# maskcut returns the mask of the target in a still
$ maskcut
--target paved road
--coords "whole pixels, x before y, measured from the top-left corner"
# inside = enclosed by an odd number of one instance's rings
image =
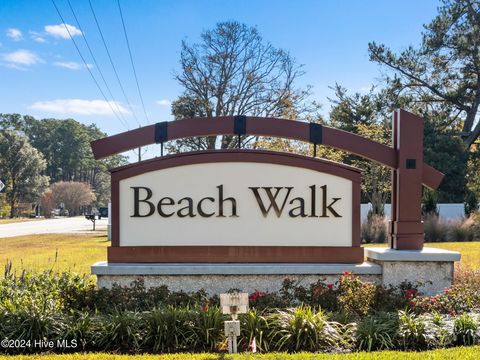
[[[93,233],[92,228],[92,222],[82,217],[74,217],[72,218],[59,218],[42,220],[21,222],[6,224],[0,224],[0,238],[37,234],[60,233]],[[106,231],[107,227],[107,219],[96,220],[96,230]]]

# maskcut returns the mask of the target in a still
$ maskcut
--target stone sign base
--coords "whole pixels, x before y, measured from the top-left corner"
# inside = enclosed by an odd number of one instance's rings
[[[322,278],[329,283],[334,283],[344,271],[350,271],[356,274],[366,281],[381,282],[381,266],[370,262],[365,262],[361,264],[254,264],[247,263],[243,264],[190,264],[186,263],[170,264],[108,264],[104,262],[99,262],[92,266],[92,273],[97,275],[97,286],[110,288],[115,282],[122,286],[127,286],[132,282],[140,278],[144,280],[146,288],[165,285],[172,291],[195,291],[203,289],[210,294],[224,293],[231,289],[238,289],[242,291],[251,293],[257,290],[268,292],[278,291],[281,287],[284,279],[289,278],[300,282],[305,285],[315,282]]]
[[[204,264],[174,263],[156,264],[134,263],[116,263],[98,262],[92,266],[92,274],[97,275],[97,286],[111,288],[115,283],[121,286],[128,286],[139,278],[143,280],[147,288],[165,285],[172,291],[195,291],[203,289],[210,294],[225,293],[232,288],[251,293],[257,290],[271,292],[279,290],[285,277],[307,285],[322,279],[327,283],[335,283],[344,272],[352,272],[363,280],[385,285],[397,285],[404,281],[409,281],[413,283],[421,282],[420,291],[426,294],[433,294],[441,292],[452,284],[454,262],[460,260],[460,253],[432,248],[420,250],[397,250],[382,248],[365,248],[366,261],[361,264],[270,264],[251,263],[239,264]]]
[[[413,284],[418,283],[424,284],[418,288],[422,293],[430,295],[436,294],[441,292],[452,285],[454,274],[454,262],[459,261],[461,256],[459,252],[450,251],[441,249],[424,247],[422,250],[396,250],[388,248],[365,248],[365,255],[368,261],[375,263],[382,267],[382,284],[386,286],[391,285],[397,285],[405,281],[409,281]]]

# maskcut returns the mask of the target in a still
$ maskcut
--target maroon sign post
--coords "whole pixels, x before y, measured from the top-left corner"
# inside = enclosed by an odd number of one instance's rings
[[[424,230],[421,215],[422,184],[423,168],[423,119],[412,114],[402,110],[394,111],[393,122],[393,147],[397,152],[398,159],[396,168],[392,172],[392,200],[390,230],[390,244],[392,248],[400,250],[419,250],[423,248],[424,238]]]

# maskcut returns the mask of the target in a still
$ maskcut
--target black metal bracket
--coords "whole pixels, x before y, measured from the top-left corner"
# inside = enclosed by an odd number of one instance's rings
[[[160,122],[155,124],[155,143],[160,143],[161,145],[161,156],[163,156],[163,145],[168,139],[168,123],[169,122],[165,121],[164,122]]]
[[[237,147],[241,149],[241,137],[242,135],[246,135],[246,127],[247,117],[244,115],[236,115],[238,116],[234,116],[234,134],[238,136],[238,140]]]
[[[406,169],[416,169],[416,159],[406,159]]]
[[[320,124],[314,123],[310,123],[310,125],[309,138],[310,142],[314,144],[314,152],[313,157],[316,157],[317,148],[317,144],[322,144],[323,142],[323,126]]]

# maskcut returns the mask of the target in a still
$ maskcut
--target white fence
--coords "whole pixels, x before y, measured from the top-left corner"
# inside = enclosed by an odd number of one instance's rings
[[[439,212],[439,216],[445,219],[451,219],[460,218],[464,216],[464,203],[449,203],[447,204],[436,204]],[[362,222],[366,219],[368,212],[371,208],[371,204],[370,203],[366,204],[361,204],[361,220]],[[385,208],[385,216],[390,218],[391,210],[391,205],[386,203]]]

